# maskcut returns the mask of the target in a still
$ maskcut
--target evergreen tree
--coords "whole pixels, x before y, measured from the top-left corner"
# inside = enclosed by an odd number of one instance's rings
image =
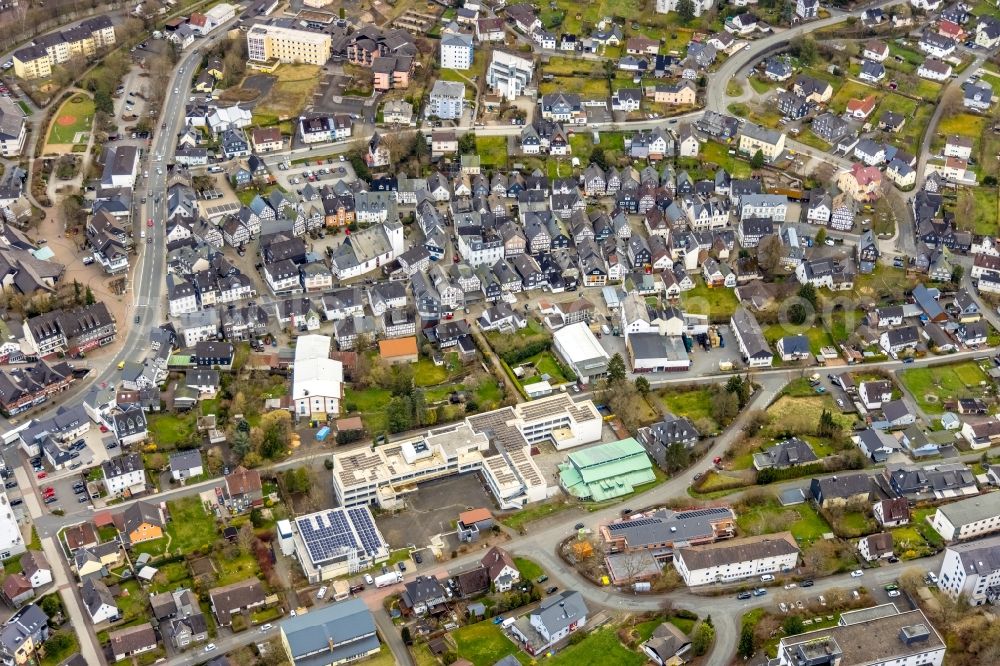
[[[608,364],[608,383],[611,384],[622,382],[626,379],[627,373],[626,367],[623,359],[620,353],[615,353],[611,358]]]

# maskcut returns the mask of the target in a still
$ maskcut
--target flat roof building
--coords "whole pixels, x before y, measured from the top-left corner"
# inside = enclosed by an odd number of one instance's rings
[[[389,546],[378,529],[369,510],[365,505],[347,508],[337,507],[298,517],[293,520],[292,537],[296,556],[309,582],[315,583],[369,568],[389,559]]]
[[[247,34],[248,57],[251,62],[265,63],[269,61],[275,61],[283,63],[303,63],[323,66],[331,56],[331,36],[323,33],[271,25],[258,24],[251,27]]]
[[[939,635],[920,609],[906,612],[880,616],[869,620],[822,629],[782,638],[777,647],[777,665],[782,666],[799,666],[828,664],[878,666],[941,666],[947,648]]]

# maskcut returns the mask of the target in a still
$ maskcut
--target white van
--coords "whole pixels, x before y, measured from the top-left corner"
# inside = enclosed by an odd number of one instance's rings
[[[765,574],[761,576],[760,580],[763,582],[773,582],[775,579],[773,575],[769,574]]]

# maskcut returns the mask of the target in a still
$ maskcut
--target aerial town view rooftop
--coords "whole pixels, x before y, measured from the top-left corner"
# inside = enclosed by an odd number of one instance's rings
[[[354,662],[370,666],[678,666],[977,666],[1000,663],[1000,627],[990,606],[1000,603],[1000,98],[1000,9],[993,0],[298,0],[0,0],[0,546],[0,666],[326,666]]]

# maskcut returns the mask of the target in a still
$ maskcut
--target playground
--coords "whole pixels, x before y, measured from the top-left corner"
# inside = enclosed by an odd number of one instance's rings
[[[61,106],[52,122],[48,137],[46,152],[52,151],[66,150],[65,146],[86,145],[89,137],[95,112],[95,106],[91,97],[81,93],[75,94]]]

